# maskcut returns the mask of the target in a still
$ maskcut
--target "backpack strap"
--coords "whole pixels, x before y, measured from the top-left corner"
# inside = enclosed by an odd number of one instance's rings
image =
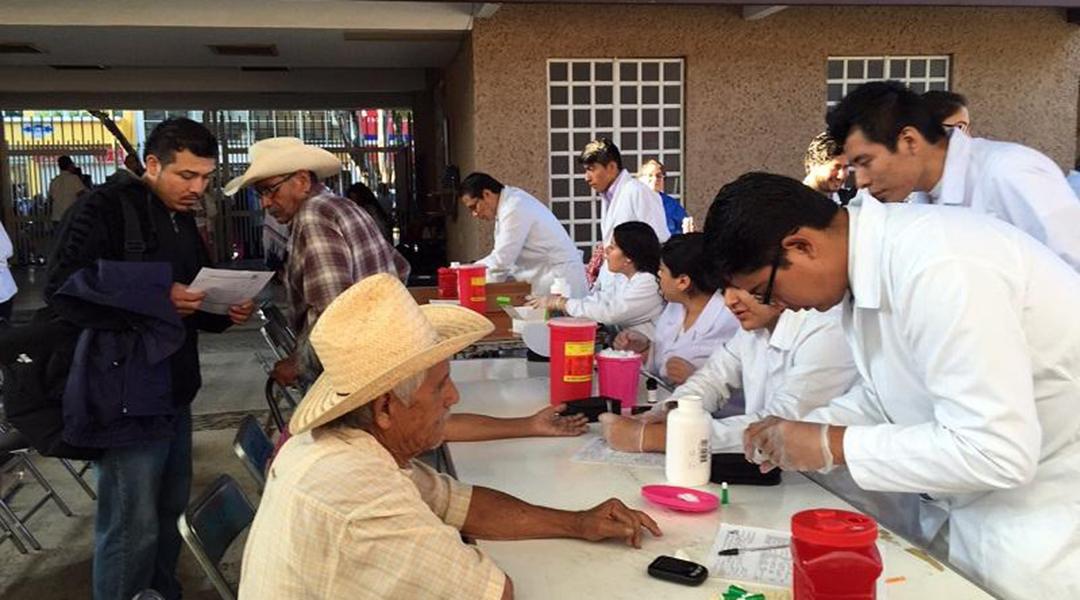
[[[142,261],[146,250],[146,245],[144,240],[138,215],[131,202],[126,198],[121,198],[120,201],[123,213],[124,235],[124,261],[134,262],[138,262]]]

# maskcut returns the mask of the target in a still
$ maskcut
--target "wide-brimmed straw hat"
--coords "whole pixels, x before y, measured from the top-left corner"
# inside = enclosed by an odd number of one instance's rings
[[[399,280],[388,274],[377,274],[358,282],[334,300],[317,321],[310,336],[311,343],[325,370],[302,399],[290,422],[290,431],[295,434],[323,425],[379,397],[405,379],[446,359],[490,333],[495,328],[488,319],[473,310],[451,305],[429,305],[419,306]]]
[[[339,158],[324,149],[304,144],[298,137],[276,137],[258,141],[249,148],[250,166],[242,175],[229,181],[224,188],[225,195],[232,195],[242,188],[269,177],[307,170],[313,172],[320,178],[327,178],[338,174],[342,169],[342,164]]]

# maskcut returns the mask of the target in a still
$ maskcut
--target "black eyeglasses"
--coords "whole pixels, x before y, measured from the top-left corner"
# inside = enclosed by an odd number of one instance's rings
[[[763,305],[768,305],[772,304],[772,297],[776,274],[783,256],[783,250],[780,250],[772,262],[770,274],[766,287],[763,293],[759,294],[751,294],[754,299]]]
[[[271,186],[263,188],[253,188],[259,198],[273,196],[283,184],[296,175],[297,172],[290,174]]]

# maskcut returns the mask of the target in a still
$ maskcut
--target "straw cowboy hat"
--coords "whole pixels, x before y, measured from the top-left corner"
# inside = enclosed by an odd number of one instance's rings
[[[338,158],[324,149],[304,144],[298,137],[276,137],[258,141],[249,148],[250,164],[247,170],[240,176],[229,181],[224,188],[225,195],[232,195],[242,188],[266,178],[305,170],[312,171],[320,178],[327,178],[338,174],[342,168],[342,163]]]
[[[429,305],[419,306],[399,280],[388,274],[377,274],[361,280],[335,299],[323,313],[313,328],[310,339],[324,370],[297,408],[290,422],[290,433],[297,434],[325,424],[377,398],[405,379],[446,359],[490,333],[495,328],[488,319],[473,310],[451,305]]]

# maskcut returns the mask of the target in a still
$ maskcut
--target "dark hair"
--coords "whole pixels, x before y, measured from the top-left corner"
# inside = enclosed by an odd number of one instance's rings
[[[899,82],[889,81],[885,82],[872,82],[861,85],[846,96],[827,115],[828,133],[842,147],[853,128],[858,128],[869,141],[884,145],[892,152],[896,152],[898,136],[905,127],[914,127],[929,143],[935,143],[946,135],[940,122],[932,117],[921,97]]]
[[[638,271],[657,274],[659,270],[660,252],[660,242],[653,228],[648,224],[638,221],[629,221],[616,226],[613,232],[613,238],[615,243],[627,258],[631,260]]]
[[[782,239],[802,226],[822,230],[826,229],[840,209],[832,200],[796,180],[783,176],[753,171],[743,175],[722,187],[710,206],[705,225],[705,251],[714,277],[719,281],[728,281],[732,275],[744,274],[771,264],[781,251]],[[787,261],[781,257],[781,266],[787,266]]]
[[[943,123],[947,118],[968,105],[967,100],[963,95],[957,93],[945,91],[932,90],[922,94],[922,99],[931,117],[939,123]]]
[[[70,156],[66,155],[58,156],[57,162],[57,166],[62,170],[66,170],[74,165],[74,161]]]
[[[804,156],[804,167],[807,176],[814,167],[826,164],[834,159],[842,153],[841,145],[826,132],[821,132],[812,139]]]
[[[473,172],[466,177],[458,186],[458,197],[460,198],[466,195],[478,199],[482,197],[484,190],[488,190],[499,195],[505,186],[493,177],[483,172]]]
[[[355,182],[346,190],[346,197],[353,201],[362,209],[373,209],[385,223],[389,225],[391,221],[390,217],[386,210],[375,194],[363,182]],[[319,180],[313,175],[313,183]]]
[[[163,166],[172,163],[175,159],[175,153],[186,150],[199,157],[217,159],[219,151],[217,139],[204,125],[184,117],[174,117],[161,122],[152,130],[145,142],[144,160],[151,155],[156,156]]]
[[[700,232],[673,235],[668,241],[663,244],[661,251],[661,259],[673,277],[688,276],[691,281],[691,290],[710,295],[716,292],[719,287],[719,281],[710,273],[704,260],[705,242],[704,234]]]
[[[599,138],[588,143],[581,152],[578,158],[578,162],[583,165],[595,164],[606,165],[614,162],[620,170],[623,166],[620,151],[613,141],[607,138]]]

